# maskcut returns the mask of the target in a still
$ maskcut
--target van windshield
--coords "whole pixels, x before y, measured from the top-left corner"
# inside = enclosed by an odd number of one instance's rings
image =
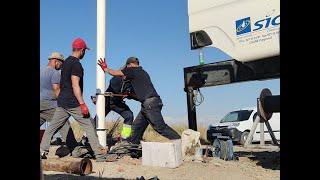
[[[234,111],[229,113],[224,117],[222,119],[220,122],[220,123],[229,122],[236,122],[248,120],[250,116],[253,111],[254,110],[240,110],[238,111]]]

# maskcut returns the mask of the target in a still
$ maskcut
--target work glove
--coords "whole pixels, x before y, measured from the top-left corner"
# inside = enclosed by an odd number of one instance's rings
[[[81,111],[83,115],[83,117],[89,117],[90,115],[89,114],[89,110],[86,104],[85,103],[81,103],[83,104],[80,104]]]
[[[101,70],[106,71],[107,67],[107,65],[105,61],[105,58],[102,59],[101,57],[99,61],[98,59],[98,65],[103,69]]]

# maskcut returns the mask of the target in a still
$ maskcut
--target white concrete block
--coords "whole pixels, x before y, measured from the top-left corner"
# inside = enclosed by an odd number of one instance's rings
[[[182,163],[181,139],[177,140],[172,140],[168,142],[145,142],[141,141],[142,149],[142,165],[145,166],[151,166],[164,167],[175,168],[181,165]]]

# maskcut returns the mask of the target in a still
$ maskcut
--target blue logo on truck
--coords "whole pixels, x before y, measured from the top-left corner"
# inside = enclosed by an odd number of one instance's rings
[[[253,24],[253,29],[252,31],[262,30],[264,28],[274,27],[280,25],[280,15],[273,17],[267,17],[266,19],[262,19],[257,21]],[[240,35],[242,34],[251,32],[251,22],[250,17],[245,17],[247,18],[240,19],[236,21],[236,35]]]
[[[246,33],[251,32],[251,24],[250,17],[245,17],[247,18],[241,19],[236,21],[236,34],[239,35]]]

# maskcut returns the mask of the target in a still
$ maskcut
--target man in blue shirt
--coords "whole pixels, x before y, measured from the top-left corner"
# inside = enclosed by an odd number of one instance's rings
[[[53,52],[48,58],[49,61],[46,67],[42,68],[40,71],[40,127],[46,122],[50,122],[52,118],[57,107],[57,98],[60,92],[60,70],[64,61],[64,56],[57,52]],[[72,150],[72,146],[75,146],[76,141],[70,125],[68,121],[60,130],[62,141],[66,143],[70,150]]]

